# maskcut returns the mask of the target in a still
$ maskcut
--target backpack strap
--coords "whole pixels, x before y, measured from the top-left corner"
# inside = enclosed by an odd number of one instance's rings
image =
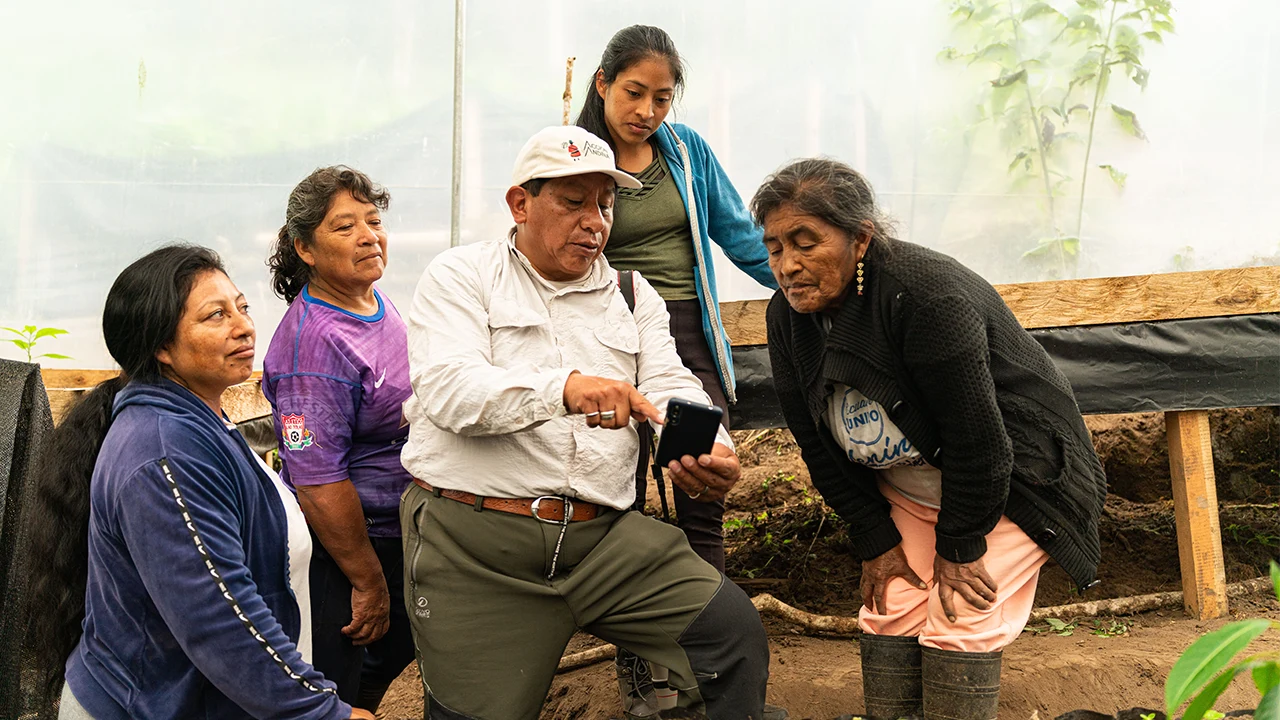
[[[630,311],[634,314],[636,302],[634,279],[634,274],[632,270],[622,270],[618,272],[618,282],[620,290],[627,304]]]
[[[648,481],[649,460],[654,452],[654,432],[652,427],[647,421],[638,426],[640,447],[635,475],[637,492],[637,499],[633,508],[643,513]],[[636,302],[634,275],[633,270],[622,270],[617,272],[619,289],[630,310],[634,315]],[[655,465],[652,469],[653,476],[657,480],[661,503],[661,508],[664,520],[670,522],[669,512],[665,484],[660,468]]]

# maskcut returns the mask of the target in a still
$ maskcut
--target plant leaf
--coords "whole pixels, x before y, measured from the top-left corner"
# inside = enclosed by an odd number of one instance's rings
[[[55,337],[64,334],[68,334],[67,330],[56,328],[43,328],[36,333],[33,340],[37,340],[46,337]]]
[[[29,334],[27,335],[33,334],[38,330],[37,326],[32,325],[24,326],[24,333]]]
[[[1221,694],[1225,691],[1238,672],[1236,668],[1230,668],[1217,676],[1210,682],[1197,694],[1188,706],[1181,720],[1201,720],[1212,707]]]
[[[1112,180],[1120,189],[1124,189],[1127,178],[1127,173],[1121,171],[1109,164],[1102,164],[1097,167],[1107,170]]]
[[[1067,29],[1074,30],[1090,31],[1096,34],[1099,32],[1099,27],[1095,18],[1088,14],[1080,13],[1070,17],[1067,22]]]
[[[1026,70],[1022,69],[1014,72],[1005,73],[996,80],[991,81],[992,86],[998,88],[1007,87],[1025,79],[1026,75]]]
[[[15,339],[7,339],[4,341],[10,342],[14,344],[20,348],[24,350],[29,350],[32,344],[23,340]]]
[[[1050,146],[1053,143],[1055,135],[1056,127],[1047,116],[1043,118],[1043,122],[1041,130],[1041,141],[1046,148]]]
[[[1174,24],[1172,20],[1153,20],[1152,26],[1155,30],[1165,32],[1174,32],[1175,30]]]
[[[1166,684],[1166,698],[1167,714],[1172,717],[1175,712],[1188,698],[1228,665],[1233,657],[1271,625],[1269,620],[1255,619],[1229,623],[1218,630],[1207,634],[1196,640],[1179,658],[1170,671]]]
[[[1047,2],[1039,2],[1032,5],[1025,10],[1022,15],[1022,20],[1026,21],[1044,14],[1052,13],[1061,16],[1061,14]]]
[[[53,359],[60,359],[67,360],[74,359],[69,356],[64,355],[55,353],[47,353],[36,356],[37,358],[41,357]]]
[[[1270,564],[1270,575],[1273,583],[1275,595],[1279,601],[1280,599],[1280,564],[1273,560]]]
[[[1115,116],[1125,131],[1140,139],[1147,140],[1147,137],[1141,126],[1135,113],[1115,104],[1110,104]]]
[[[1018,153],[1008,166],[1008,172],[1012,172],[1016,166],[1024,160],[1024,159],[1029,160],[1029,155],[1027,151],[1023,150]]]
[[[1054,631],[1061,631],[1067,628],[1067,624],[1062,620],[1055,618],[1047,618],[1046,621]]]
[[[1261,699],[1255,709],[1253,717],[1257,720],[1280,720],[1280,686],[1275,686],[1270,689]]]
[[[1002,87],[994,87],[992,91],[991,102],[991,112],[993,119],[1002,115],[1005,109],[1012,92],[1013,88],[1008,86]]]
[[[1144,90],[1147,88],[1149,74],[1149,70],[1139,65],[1132,65],[1133,71],[1132,80]]]
[[[1280,664],[1273,662],[1267,662],[1261,664],[1253,669],[1252,675],[1255,685],[1261,695],[1265,695],[1266,693],[1280,685]]]
[[[1163,37],[1160,32],[1152,30],[1153,31],[1147,31],[1142,33],[1142,37],[1146,38],[1158,44],[1163,44]]]
[[[11,333],[23,336],[24,334],[23,332],[17,329],[10,327],[5,326],[0,328]]]

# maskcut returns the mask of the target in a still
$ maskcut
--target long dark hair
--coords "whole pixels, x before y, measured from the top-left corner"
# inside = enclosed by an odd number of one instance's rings
[[[596,89],[596,76],[602,72],[605,85],[611,85],[620,73],[646,58],[659,58],[667,61],[674,79],[677,95],[684,89],[684,64],[670,36],[663,30],[654,26],[634,25],[617,31],[606,46],[596,72],[592,73],[587,86],[583,104],[574,124],[605,140],[616,153],[616,145],[606,123],[604,100]]]
[[[384,212],[389,206],[391,197],[386,188],[374,182],[364,173],[343,165],[317,168],[296,186],[289,196],[284,224],[279,230],[273,253],[267,261],[272,277],[272,287],[275,293],[287,302],[292,302],[311,278],[311,269],[298,254],[294,246],[294,238],[301,239],[304,246],[309,247],[314,240],[314,233],[328,212],[335,196],[344,191],[349,192],[358,201],[371,203]]]
[[[129,382],[159,382],[162,370],[155,353],[173,340],[188,297],[198,277],[209,271],[226,272],[218,255],[207,248],[189,245],[168,245],[146,255],[128,266],[116,279],[107,296],[103,314],[103,333],[109,352],[122,369],[121,376],[104,381],[73,406],[47,441],[28,516],[29,555],[31,571],[26,644],[29,655],[36,663],[43,689],[51,702],[61,690],[65,663],[81,636],[87,577],[87,547],[91,475],[111,421],[113,403],[118,392]]]

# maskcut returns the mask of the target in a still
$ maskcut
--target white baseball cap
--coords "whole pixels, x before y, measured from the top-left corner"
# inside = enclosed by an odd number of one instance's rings
[[[632,176],[617,169],[613,152],[608,144],[593,134],[577,126],[551,126],[543,129],[529,139],[518,154],[513,171],[513,185],[521,185],[532,179],[547,179],[594,173],[603,173],[613,178],[619,187],[638,189],[642,188],[642,183]]]

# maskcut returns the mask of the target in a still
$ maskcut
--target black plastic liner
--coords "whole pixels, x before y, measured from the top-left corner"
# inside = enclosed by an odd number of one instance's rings
[[[1071,382],[1083,414],[1125,413],[1280,405],[1280,314],[1274,313],[1152,322],[1030,330]],[[785,426],[774,391],[767,346],[734,347],[738,402],[731,410],[734,430]]]

